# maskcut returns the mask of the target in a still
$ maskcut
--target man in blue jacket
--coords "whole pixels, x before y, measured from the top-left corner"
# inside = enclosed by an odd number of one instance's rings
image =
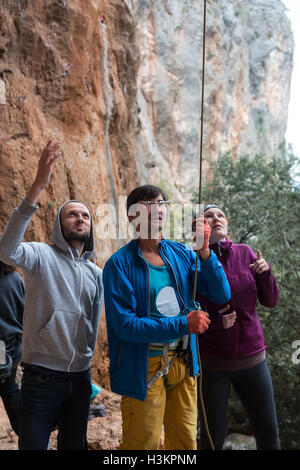
[[[106,263],[103,274],[109,350],[111,387],[113,392],[123,395],[121,405],[123,424],[123,437],[121,445],[122,450],[157,449],[160,443],[161,431],[164,424],[166,449],[196,449],[197,417],[197,388],[195,378],[199,371],[196,344],[196,334],[204,332],[208,328],[210,321],[206,312],[199,310],[193,310],[186,314],[186,310],[192,299],[196,257],[194,251],[183,244],[164,239],[162,233],[169,203],[164,192],[156,186],[146,185],[134,189],[127,198],[127,212],[129,220],[135,231],[135,238],[115,253]],[[204,232],[204,242],[200,249],[200,258],[197,277],[197,293],[203,293],[216,302],[223,303],[230,299],[230,289],[222,267],[216,256],[208,247],[210,231],[209,225],[204,221],[197,224],[198,230]]]

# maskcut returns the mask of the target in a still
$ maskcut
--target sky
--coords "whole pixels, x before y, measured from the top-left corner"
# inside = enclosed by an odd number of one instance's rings
[[[282,0],[285,5],[288,9],[287,14],[291,21],[292,30],[294,35],[295,48],[294,51],[294,63],[291,86],[291,93],[289,107],[287,131],[285,137],[287,142],[293,144],[294,153],[300,157],[300,140],[299,117],[300,95],[299,85],[300,81],[300,0]]]

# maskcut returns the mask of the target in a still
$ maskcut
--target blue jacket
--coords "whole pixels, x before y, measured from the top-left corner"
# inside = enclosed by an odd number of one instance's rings
[[[177,337],[181,337],[189,333],[186,315],[170,318],[150,318],[149,270],[146,262],[141,253],[138,241],[132,240],[110,257],[105,266],[103,274],[106,317],[109,349],[111,388],[113,392],[145,401],[147,390],[146,385],[147,377],[149,346],[149,342],[167,342]],[[193,285],[196,255],[190,248],[183,244],[164,239],[159,244],[159,251],[167,267],[182,311],[189,306],[193,296]],[[230,288],[221,264],[212,251],[210,258],[205,263],[199,259],[197,281],[197,292],[205,295],[215,302],[220,303],[228,302],[230,298]],[[190,349],[191,353],[190,376],[196,376],[199,371],[196,343],[196,335],[192,334],[190,338]]]

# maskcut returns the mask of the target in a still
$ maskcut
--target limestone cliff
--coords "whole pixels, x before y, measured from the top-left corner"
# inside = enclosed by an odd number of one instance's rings
[[[119,198],[141,182],[154,181],[173,191],[173,185],[181,189],[197,181],[199,146],[203,0],[1,0],[0,9],[0,233],[13,209],[25,195],[33,180],[41,150],[50,138],[61,141],[62,157],[56,163],[51,182],[41,196],[39,209],[26,232],[25,240],[48,241],[55,213],[60,204],[70,198],[82,199],[92,208],[97,228],[102,220],[101,203],[108,203],[118,208]],[[205,103],[205,161],[216,158],[219,151],[234,149],[235,153],[246,151],[269,152],[283,139],[286,125],[292,63],[293,43],[290,27],[281,0],[208,0],[207,21],[207,57]],[[99,229],[96,238],[97,262],[102,268],[109,255],[122,243],[115,240],[102,240]],[[101,340],[95,355],[95,373],[107,385],[107,366],[106,347]]]
[[[230,151],[235,155],[246,153],[271,153],[283,142],[286,128],[292,66],[293,42],[290,23],[285,14],[285,8],[281,0],[207,0],[206,57],[204,115],[204,152],[205,168],[222,152]],[[140,109],[141,130],[139,144],[145,156],[144,165],[148,170],[143,172],[144,179],[160,180],[168,187],[168,181],[176,182],[179,189],[189,187],[193,181],[198,185],[201,100],[203,10],[203,0],[172,1],[136,0],[135,7],[138,23],[138,40],[141,53],[141,61],[138,73],[138,101]]]

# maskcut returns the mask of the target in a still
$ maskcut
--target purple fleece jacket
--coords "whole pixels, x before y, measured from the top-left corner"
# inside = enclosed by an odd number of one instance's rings
[[[261,274],[254,273],[248,266],[258,258],[248,245],[242,244],[234,244],[228,239],[220,243],[210,246],[222,264],[231,288],[231,297],[230,306],[236,311],[237,317],[234,326],[225,330],[222,321],[223,314],[217,312],[228,304],[221,305],[211,302],[206,296],[200,296],[196,299],[200,302],[202,309],[209,312],[211,323],[207,331],[199,336],[200,350],[215,355],[234,357],[246,357],[263,351],[266,347],[262,327],[256,312],[256,306],[257,300],[266,307],[274,307],[277,303],[279,294],[275,279],[270,270]]]

